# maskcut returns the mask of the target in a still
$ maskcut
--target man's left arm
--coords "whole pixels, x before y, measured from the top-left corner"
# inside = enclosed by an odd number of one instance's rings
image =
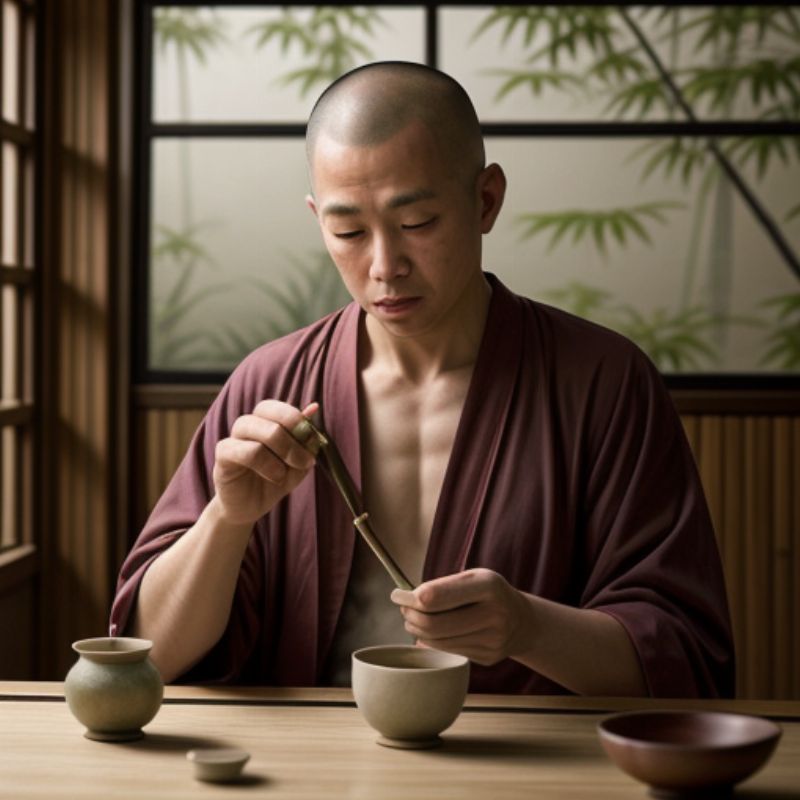
[[[496,572],[477,570],[429,581],[416,589],[413,596],[394,593],[403,606],[409,629],[432,646],[464,653],[480,664],[492,664],[508,656],[575,692],[595,694],[649,694],[655,696],[732,696],[734,689],[734,655],[722,566],[702,487],[682,426],[659,374],[645,357],[636,352],[604,370],[592,398],[592,419],[583,426],[581,496],[573,499],[581,515],[578,529],[564,532],[565,542],[576,542],[572,556],[573,584],[579,595],[542,597],[514,588]]]
[[[511,658],[578,694],[598,696],[642,696],[648,693],[639,658],[624,627],[613,617],[598,610],[575,608],[516,590],[500,575],[488,569],[477,568],[425,582],[413,591],[394,590],[391,599],[401,607],[407,631],[416,637],[420,645],[464,655],[480,665],[491,666],[506,658]]]

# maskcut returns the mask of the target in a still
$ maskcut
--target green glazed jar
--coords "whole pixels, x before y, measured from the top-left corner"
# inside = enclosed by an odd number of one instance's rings
[[[102,637],[76,641],[72,647],[80,656],[67,675],[64,685],[65,697],[71,712],[87,728],[85,737],[102,741],[130,741],[143,737],[142,727],[151,721],[159,710],[163,697],[163,682],[160,674],[148,657],[152,641],[126,637]]]

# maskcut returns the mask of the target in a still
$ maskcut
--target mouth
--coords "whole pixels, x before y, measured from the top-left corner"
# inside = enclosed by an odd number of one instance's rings
[[[421,302],[421,298],[413,296],[391,297],[386,296],[381,298],[374,302],[374,306],[379,312],[389,315],[397,315],[408,311],[415,307]]]

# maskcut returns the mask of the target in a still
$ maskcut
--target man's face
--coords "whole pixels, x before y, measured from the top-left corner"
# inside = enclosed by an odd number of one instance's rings
[[[307,201],[318,218],[326,246],[353,298],[391,334],[403,337],[426,334],[455,323],[482,286],[481,255],[481,235],[492,227],[496,211],[487,219],[481,176],[454,175],[447,154],[441,154],[435,139],[422,123],[414,121],[380,145],[363,147],[342,144],[323,134],[317,140],[312,168],[314,196]]]

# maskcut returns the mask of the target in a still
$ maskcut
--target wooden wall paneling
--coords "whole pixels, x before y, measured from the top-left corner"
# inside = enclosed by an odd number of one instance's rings
[[[86,0],[73,0],[73,20],[69,23],[74,33],[74,60],[67,72],[74,104],[71,116],[71,145],[68,162],[70,169],[70,194],[65,212],[71,215],[74,228],[73,247],[65,262],[69,291],[69,314],[65,321],[71,334],[71,349],[62,353],[68,365],[71,388],[68,413],[70,431],[68,437],[71,466],[68,484],[72,497],[73,516],[66,519],[61,531],[65,545],[63,552],[72,562],[71,574],[77,591],[70,594],[68,630],[75,631],[74,637],[82,636],[78,631],[91,631],[85,623],[92,604],[86,588],[90,585],[86,559],[86,541],[91,535],[90,491],[84,472],[85,457],[91,438],[91,411],[92,389],[90,385],[92,344],[86,320],[91,310],[88,294],[92,265],[89,259],[89,183],[87,171],[91,154],[88,120],[90,110],[88,92],[90,70],[88,30],[80,22],[86,12]]]
[[[165,486],[164,480],[163,455],[159,444],[164,442],[161,427],[161,411],[157,409],[146,409],[144,413],[146,435],[144,443],[144,458],[145,468],[144,481],[145,491],[139,517],[141,523],[150,512],[158,497]]]
[[[722,506],[724,494],[723,481],[722,434],[722,421],[720,417],[704,415],[699,418],[699,430],[697,436],[698,445],[695,454],[703,484],[710,512],[715,525],[715,529],[721,552],[725,547],[725,529],[722,523]]]
[[[792,420],[792,452],[793,456],[792,471],[789,481],[791,505],[792,557],[792,567],[790,573],[793,581],[792,620],[791,637],[792,647],[792,697],[800,699],[800,415]]]
[[[722,419],[724,449],[722,453],[724,496],[722,502],[719,520],[715,520],[715,524],[725,531],[722,552],[737,658],[737,695],[749,697],[749,683],[743,656],[747,649],[746,605],[747,595],[745,587],[744,497],[744,447],[743,426],[739,417],[727,416]]]
[[[70,537],[75,517],[75,494],[72,482],[75,470],[70,423],[74,405],[72,387],[74,375],[71,356],[74,350],[73,332],[70,324],[74,316],[74,297],[70,289],[72,285],[77,233],[77,212],[74,193],[74,166],[77,144],[75,132],[76,90],[71,70],[62,68],[67,63],[74,64],[77,57],[76,20],[72,3],[65,0],[62,7],[65,13],[61,28],[61,63],[57,67],[62,103],[60,120],[54,120],[61,135],[59,143],[61,173],[58,178],[62,187],[61,226],[59,285],[60,295],[57,344],[59,371],[59,384],[56,398],[58,426],[56,446],[51,454],[56,462],[57,476],[57,507],[60,515],[54,526],[53,570],[44,577],[51,588],[52,607],[45,610],[45,624],[53,634],[53,662],[57,659],[57,653],[66,642],[60,633],[69,630],[72,617],[72,599],[76,594],[73,586],[64,586],[70,572],[63,567],[72,548]]]
[[[45,327],[44,366],[55,375],[42,378],[45,385],[43,430],[50,433],[43,449],[51,489],[44,488],[53,504],[42,513],[43,544],[42,677],[62,678],[75,657],[69,646],[72,640],[105,633],[110,599],[110,502],[113,471],[110,450],[110,385],[114,374],[110,357],[109,238],[108,224],[111,177],[108,142],[109,92],[109,5],[88,0],[68,0],[48,4],[43,16],[48,29],[47,74],[57,88],[55,103],[45,108],[48,132],[45,145],[47,211],[45,236],[58,235],[58,245],[46,250],[45,310],[54,320]]]
[[[35,600],[34,583],[30,581],[23,581],[12,587],[0,590],[0,640],[4,643],[0,656],[0,671],[4,679],[13,680],[28,680],[35,671],[35,638],[24,634],[35,629]]]
[[[144,488],[135,493],[135,524],[130,538],[135,537],[185,454],[193,434],[205,415],[205,409],[190,409],[148,408],[139,410],[135,417],[138,428],[143,435],[136,436],[137,485]]]
[[[134,133],[135,129],[134,104],[135,0],[116,0],[109,8],[110,30],[108,69],[110,100],[108,120],[108,159],[115,181],[109,203],[108,230],[110,259],[113,269],[108,270],[108,294],[111,317],[115,322],[111,329],[111,352],[115,371],[110,376],[109,399],[113,413],[110,420],[110,433],[113,444],[113,478],[110,484],[112,509],[110,522],[111,540],[109,552],[110,564],[107,579],[111,590],[115,586],[118,569],[128,550],[128,530],[131,518],[131,481],[142,473],[135,473],[133,429],[130,406],[132,362],[131,332],[134,243],[132,224],[134,203],[133,180]]]
[[[767,499],[770,491],[771,469],[769,454],[769,419],[747,416],[744,421],[745,447],[745,507],[746,581],[743,589],[746,593],[747,601],[745,606],[747,635],[746,666],[750,684],[748,697],[769,697],[771,692],[771,655],[772,651],[771,586],[772,521]]]
[[[681,421],[688,441],[697,461],[698,459],[700,442],[699,437],[700,416],[692,414],[685,414],[681,416]]]
[[[791,611],[792,603],[791,558],[791,447],[791,421],[785,417],[776,417],[772,424],[772,455],[773,459],[772,480],[772,502],[774,510],[774,538],[773,549],[774,569],[772,587],[772,617],[774,621],[774,653],[775,665],[773,690],[776,696],[787,697],[791,692],[792,661],[791,644],[791,634],[793,623]]]
[[[112,268],[109,232],[111,173],[109,146],[110,93],[109,78],[110,48],[109,3],[98,3],[87,0],[84,10],[87,31],[91,45],[87,48],[91,58],[85,78],[89,87],[87,116],[90,153],[86,169],[88,209],[88,262],[90,266],[86,292],[90,314],[83,318],[90,341],[89,414],[91,433],[90,456],[86,461],[86,480],[90,491],[91,529],[84,542],[93,606],[86,627],[105,633],[111,598],[108,572],[112,547],[110,521],[112,517],[110,502],[112,482],[111,407],[112,359],[110,342],[112,322],[109,274]]]
[[[164,455],[165,479],[165,486],[181,458],[185,449],[186,443],[182,441],[182,433],[181,420],[183,413],[179,410],[170,409],[163,412],[164,440],[165,451]]]

